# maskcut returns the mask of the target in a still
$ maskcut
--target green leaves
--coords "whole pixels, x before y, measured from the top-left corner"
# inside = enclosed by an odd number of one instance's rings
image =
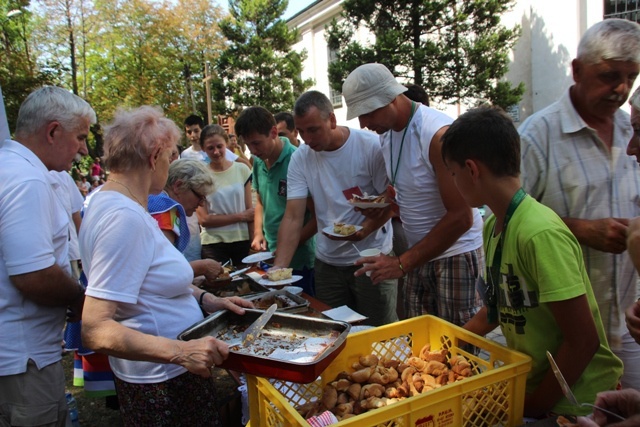
[[[292,45],[296,42],[298,35],[296,31],[289,30],[285,21],[281,17],[287,6],[287,0],[230,0],[231,16],[223,21],[220,25],[222,33],[229,42],[227,49],[221,54],[216,66],[218,77],[216,84],[217,95],[222,98],[217,102],[216,107],[228,113],[236,112],[247,106],[260,105],[275,113],[281,111],[290,111],[297,96],[312,85],[311,79],[301,79],[302,63],[307,53],[298,54],[292,50]]]
[[[329,65],[329,79],[333,88],[339,91],[346,76],[359,65],[368,62],[384,63],[395,75],[422,86],[436,102],[474,105],[479,102],[490,102],[505,108],[518,102],[524,92],[524,84],[514,87],[502,80],[508,70],[509,54],[519,36],[519,27],[509,29],[500,23],[500,16],[513,6],[513,0],[346,0],[343,4],[343,11],[340,22],[334,20],[328,27],[327,41],[330,48],[336,50],[338,59]],[[374,35],[373,40],[363,44],[353,39],[357,26],[364,26]]]

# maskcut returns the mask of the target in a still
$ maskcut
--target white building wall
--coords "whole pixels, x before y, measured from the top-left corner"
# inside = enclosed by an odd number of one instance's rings
[[[509,28],[517,24],[521,26],[521,36],[512,52],[510,68],[505,78],[514,84],[525,82],[526,90],[521,101],[512,115],[518,124],[531,114],[549,105],[559,98],[572,85],[571,62],[576,55],[579,39],[586,29],[603,18],[603,0],[518,0],[512,11],[503,16],[502,23]],[[321,91],[329,96],[329,85],[327,73],[328,55],[324,29],[333,17],[337,17],[340,13],[342,0],[320,0],[288,21],[290,26],[299,28],[301,39],[293,49],[306,49],[308,57],[304,64],[303,76],[313,78],[316,82],[312,89]],[[346,122],[346,107],[343,103],[343,108],[336,108],[335,112],[339,123],[359,128],[357,120]],[[455,117],[464,111],[464,107],[436,105],[436,107]],[[366,41],[371,37],[362,29],[355,37],[361,41]]]

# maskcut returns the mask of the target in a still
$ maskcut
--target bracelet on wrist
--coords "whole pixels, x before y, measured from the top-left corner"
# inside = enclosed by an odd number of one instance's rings
[[[207,291],[203,291],[205,292],[202,292],[199,298],[199,305],[202,306],[203,304],[203,300],[205,295],[210,293]]]
[[[406,273],[402,264],[399,256],[397,257],[398,263],[398,265],[403,274],[407,274]]]

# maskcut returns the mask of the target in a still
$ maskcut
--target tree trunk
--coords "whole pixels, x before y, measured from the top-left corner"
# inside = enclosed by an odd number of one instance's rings
[[[74,94],[78,95],[77,72],[77,68],[75,50],[75,44],[73,24],[71,14],[71,0],[65,0],[65,11],[67,22],[67,26],[69,37],[69,48],[70,54],[71,68],[72,90]]]

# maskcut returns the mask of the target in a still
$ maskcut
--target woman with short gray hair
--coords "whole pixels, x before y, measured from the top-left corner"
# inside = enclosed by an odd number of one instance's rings
[[[105,156],[111,172],[108,181],[93,197],[85,212],[79,238],[84,270],[88,279],[83,315],[82,341],[84,345],[95,351],[108,354],[115,381],[123,424],[163,426],[188,425],[219,425],[212,369],[229,356],[228,344],[210,337],[188,341],[175,340],[182,331],[203,318],[198,299],[207,311],[227,309],[242,315],[245,310],[235,303],[251,306],[241,300],[221,299],[192,287],[193,271],[184,257],[165,237],[147,210],[148,195],[163,191],[167,181],[172,149],[180,137],[179,128],[156,108],[145,106],[129,111],[117,111],[113,123],[105,128]]]
[[[214,176],[204,162],[194,159],[180,159],[171,163],[169,168],[168,179],[164,189],[159,195],[149,195],[149,212],[156,221],[164,234],[177,249],[183,253],[192,239],[199,239],[200,235],[192,236],[189,230],[187,218],[193,214],[196,208],[206,203],[206,197],[214,191]],[[212,259],[189,260],[195,277],[202,276],[209,281],[215,280],[223,270],[220,263]]]

